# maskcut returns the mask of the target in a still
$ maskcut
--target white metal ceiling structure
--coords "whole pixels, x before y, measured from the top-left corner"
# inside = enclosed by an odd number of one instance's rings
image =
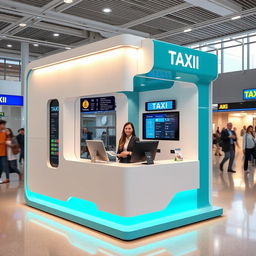
[[[256,0],[135,0],[70,0],[71,3],[64,3],[68,0],[0,0],[0,53],[8,52],[14,52],[19,53],[20,49],[20,42],[26,42],[30,43],[30,54],[36,56],[40,56],[51,53],[55,50],[61,49],[65,49],[122,33],[128,33],[158,39],[180,45],[186,45],[219,37],[256,29]],[[105,8],[109,8],[112,11],[108,13],[101,11]],[[60,36],[52,36],[57,32]]]

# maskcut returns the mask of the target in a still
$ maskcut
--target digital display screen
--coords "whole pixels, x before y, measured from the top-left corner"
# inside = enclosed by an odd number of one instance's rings
[[[143,116],[143,139],[147,139],[166,140],[179,140],[179,112],[161,112],[156,113],[144,113]]]
[[[145,103],[145,107],[146,111],[152,111],[167,110],[171,110],[175,109],[175,100],[167,100],[165,101],[161,101],[147,102]]]
[[[116,106],[115,102],[115,98],[114,96],[111,96],[107,97],[101,97],[87,98],[83,98],[80,100],[81,106],[81,112],[86,113],[84,112],[89,112],[110,111],[114,111]]]
[[[49,141],[50,151],[50,164],[54,167],[58,167],[59,161],[59,104],[58,100],[52,100],[50,103],[50,137]]]

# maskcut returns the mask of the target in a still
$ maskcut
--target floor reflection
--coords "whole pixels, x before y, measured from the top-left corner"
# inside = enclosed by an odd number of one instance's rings
[[[198,248],[198,231],[185,232],[173,237],[164,237],[160,239],[159,238],[154,241],[147,242],[142,240],[141,241],[121,242],[119,240],[103,235],[100,239],[97,232],[93,235],[82,232],[73,227],[72,228],[57,221],[46,217],[34,212],[28,211],[26,214],[26,223],[27,227],[26,230],[28,239],[39,236],[44,238],[40,243],[46,243],[44,248],[50,248],[50,250],[58,250],[54,244],[55,249],[51,248],[52,239],[49,240],[49,236],[55,236],[55,240],[60,244],[61,248],[63,244],[58,241],[64,240],[74,247],[75,247],[86,253],[86,255],[121,255],[126,256],[149,255],[170,255],[177,256],[200,255]],[[35,248],[34,244],[31,244],[31,248],[27,248],[30,254],[27,255],[37,255],[37,248]],[[66,253],[61,255],[71,255],[66,252]]]
[[[256,182],[255,167],[250,165],[249,174],[244,174],[242,167],[243,155],[238,150],[234,167],[237,173],[233,174],[219,171],[218,167],[222,157],[213,156],[213,204],[224,208],[224,216],[222,217],[183,227],[133,241],[125,242],[79,225],[29,207],[24,204],[23,183],[19,183],[16,176],[11,176],[12,183],[0,185],[0,256],[76,256],[93,255],[100,256],[104,255],[125,256],[152,256],[156,255],[165,256],[171,255],[176,256],[184,255],[189,256],[223,256],[230,255],[235,256],[246,255],[250,256],[255,255],[256,233]]]

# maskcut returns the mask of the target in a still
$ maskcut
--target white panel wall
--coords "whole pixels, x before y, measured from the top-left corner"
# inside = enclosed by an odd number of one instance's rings
[[[142,113],[146,112],[145,109],[145,102],[150,101],[158,101],[172,99],[176,100],[176,110],[172,110],[180,112],[180,141],[170,141],[160,140],[158,148],[161,150],[161,153],[156,155],[156,160],[161,160],[174,158],[174,154],[170,154],[170,149],[181,148],[182,152],[185,159],[189,159],[198,160],[198,106],[197,87],[193,84],[186,83],[176,82],[172,88],[163,90],[159,90],[144,92],[140,93],[140,134],[140,138],[142,138]]]

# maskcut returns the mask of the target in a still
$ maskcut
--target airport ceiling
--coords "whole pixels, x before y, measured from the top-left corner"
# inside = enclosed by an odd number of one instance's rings
[[[50,54],[56,51],[68,49],[83,44],[95,41],[118,34],[129,33],[145,37],[153,38],[181,45],[186,45],[215,38],[252,30],[256,28],[256,0],[14,0],[0,0],[0,54],[6,52],[13,52],[18,54],[20,50],[20,42],[26,42],[30,43],[30,55],[39,56]]]

